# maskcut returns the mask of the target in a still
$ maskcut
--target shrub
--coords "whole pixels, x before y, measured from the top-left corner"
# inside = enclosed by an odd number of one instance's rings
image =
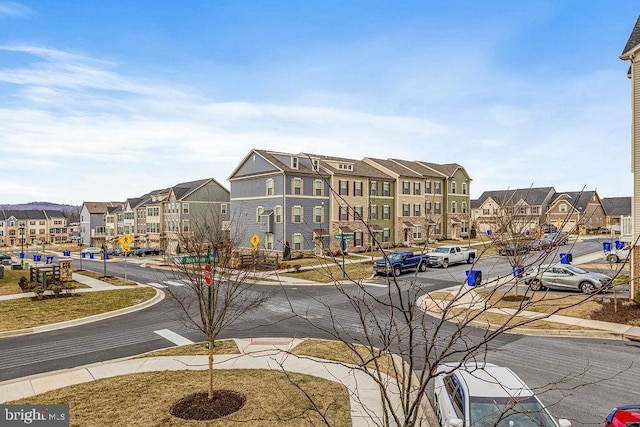
[[[22,290],[30,288],[29,287],[29,283],[26,277],[20,277],[19,281],[18,283]]]
[[[60,296],[60,293],[61,295],[63,289],[62,287],[58,285],[54,285],[49,288],[53,293],[56,297]]]
[[[34,288],[33,291],[39,299],[41,299],[44,293],[44,288],[40,286],[38,286]]]
[[[77,285],[75,283],[71,282],[67,282],[63,284],[62,287],[66,293],[71,294],[77,289]]]

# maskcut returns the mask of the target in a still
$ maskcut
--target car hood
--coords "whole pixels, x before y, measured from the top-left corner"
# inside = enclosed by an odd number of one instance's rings
[[[599,280],[610,280],[612,279],[608,276],[604,274],[595,272],[588,272],[590,273],[578,275],[581,276],[586,277],[590,277]]]

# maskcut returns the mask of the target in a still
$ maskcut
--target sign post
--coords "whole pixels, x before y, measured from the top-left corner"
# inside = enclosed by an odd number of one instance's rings
[[[341,240],[340,241],[340,246],[342,254],[342,263],[343,279],[347,278],[346,277],[345,264],[345,254],[347,247],[347,240],[353,239],[354,235],[349,233],[346,234],[341,231],[340,233],[336,234],[334,234],[334,238]]]

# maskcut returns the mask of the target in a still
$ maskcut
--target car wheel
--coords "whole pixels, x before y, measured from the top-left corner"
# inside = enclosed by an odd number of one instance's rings
[[[595,292],[596,288],[593,283],[584,281],[586,282],[584,282],[580,283],[579,287],[581,291],[585,294],[593,294],[591,293]]]
[[[397,266],[393,268],[394,276],[396,276],[397,277],[401,275],[402,271],[400,266]]]
[[[529,283],[530,290],[537,291],[543,290],[543,287],[541,281],[538,279],[532,279]]]
[[[472,264],[474,261],[475,258],[472,254],[468,256],[467,262],[468,264]]]
[[[428,269],[427,268],[426,262],[422,262],[420,263],[418,268],[420,272],[424,272]]]
[[[448,268],[449,264],[449,263],[448,259],[444,259],[442,263],[442,267],[444,268]]]
[[[607,261],[613,263],[619,263],[620,261],[617,255],[615,254],[611,254],[607,256]]]

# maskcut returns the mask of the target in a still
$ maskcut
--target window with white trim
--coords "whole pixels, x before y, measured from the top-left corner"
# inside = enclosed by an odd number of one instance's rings
[[[339,195],[348,195],[348,181],[346,180],[339,180]]]
[[[370,186],[370,195],[373,196],[377,196],[378,194],[378,186],[377,181],[371,181]]]
[[[260,206],[259,205],[256,209],[256,222],[259,223],[260,223],[260,217],[264,211],[264,207]]]
[[[339,211],[339,217],[340,221],[348,221],[349,217],[348,212],[348,207],[346,206],[340,206]]]
[[[361,220],[363,217],[363,207],[361,206],[354,206],[353,211],[354,209],[354,220]]]
[[[414,226],[413,229],[413,238],[415,239],[419,239],[422,237],[421,226]]]
[[[390,183],[385,181],[384,183],[383,181],[383,188],[382,195],[385,197],[389,197],[390,195],[390,187],[391,189]]]
[[[317,179],[319,180],[314,180],[314,195],[317,196],[323,196],[324,194],[324,189],[323,180],[321,180]]]
[[[382,212],[382,219],[385,220],[389,220],[390,218],[390,206],[388,205],[383,205]]]
[[[410,216],[410,204],[408,203],[403,203],[402,206],[402,215],[403,217],[407,217]]]
[[[292,183],[293,185],[293,194],[298,195],[299,195],[303,194],[302,187],[302,179],[298,178],[294,178]]]
[[[291,160],[291,167],[294,169],[298,169],[298,166],[299,162],[298,157],[292,157]]]
[[[467,194],[467,185],[466,183],[462,183],[462,194],[465,195]]]
[[[386,242],[385,243],[390,241],[390,232],[389,228],[384,228],[382,234],[382,242]]]
[[[273,250],[274,248],[274,235],[271,233],[267,233],[265,236],[265,248],[268,250]]]
[[[456,201],[452,201],[451,204],[451,213],[457,213],[457,203]]]
[[[297,233],[293,235],[293,240],[292,238],[293,244],[293,249],[299,251],[303,249],[303,244],[302,235],[299,233]]]
[[[295,223],[302,223],[303,221],[303,211],[302,206],[293,206],[292,209],[292,222]]]
[[[362,246],[363,244],[363,233],[360,231],[355,231],[354,234],[354,246]]]
[[[413,216],[416,217],[420,217],[421,215],[421,204],[418,203],[413,205]]]
[[[379,219],[378,218],[378,209],[377,205],[371,205],[370,208],[370,219],[375,220]]]
[[[354,196],[362,196],[362,182],[360,181],[354,181]]]
[[[453,181],[451,183],[451,193],[454,194],[456,193],[457,187],[456,183],[457,182]]]
[[[408,181],[403,181],[402,184],[402,194],[410,194],[410,182]]]
[[[314,223],[322,223],[323,221],[323,207],[321,206],[317,206],[315,207],[314,208]]]
[[[273,195],[274,193],[274,180],[271,178],[270,178],[266,180],[266,195],[269,196]]]
[[[274,219],[275,223],[282,223],[283,219],[282,210],[282,206],[278,205],[274,207]]]

